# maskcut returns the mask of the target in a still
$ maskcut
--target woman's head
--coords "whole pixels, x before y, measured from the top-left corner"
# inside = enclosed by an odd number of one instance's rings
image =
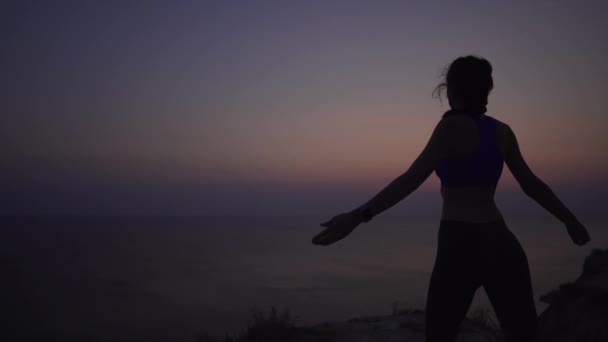
[[[487,98],[493,87],[492,70],[491,64],[484,58],[473,56],[466,56],[455,59],[446,69],[444,73],[444,80],[435,89],[433,93],[440,97],[443,89],[446,89],[449,102],[451,108],[459,110],[470,110],[483,113],[486,111]]]

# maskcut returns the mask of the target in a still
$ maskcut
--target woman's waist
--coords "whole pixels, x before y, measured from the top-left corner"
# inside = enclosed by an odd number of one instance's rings
[[[495,186],[475,186],[453,187],[441,186],[441,194],[444,202],[457,203],[478,203],[476,204],[494,203]]]
[[[444,201],[442,211],[442,220],[460,221],[469,222],[485,223],[503,220],[503,216],[493,200],[483,201]]]

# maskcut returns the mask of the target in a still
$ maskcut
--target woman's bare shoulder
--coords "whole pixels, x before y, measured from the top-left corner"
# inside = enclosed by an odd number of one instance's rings
[[[496,120],[497,127],[500,127],[501,129],[505,129],[509,128],[509,125],[506,123],[494,117],[492,117],[495,122]]]
[[[514,134],[510,126],[506,123],[500,120],[493,118],[496,122],[496,138],[497,144],[504,157],[514,141]]]
[[[493,118],[496,122],[497,135],[499,136],[503,136],[508,137],[513,135],[513,132],[511,126],[505,122],[502,121],[495,118]]]

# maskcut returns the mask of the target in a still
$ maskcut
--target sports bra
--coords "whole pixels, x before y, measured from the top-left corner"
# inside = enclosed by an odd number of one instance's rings
[[[468,115],[473,118],[479,129],[480,142],[479,147],[472,155],[464,158],[444,160],[436,167],[435,172],[440,179],[442,187],[462,187],[473,186],[496,187],[502,172],[503,166],[503,158],[498,148],[496,141],[496,119],[486,115],[478,115],[464,112],[458,114]]]

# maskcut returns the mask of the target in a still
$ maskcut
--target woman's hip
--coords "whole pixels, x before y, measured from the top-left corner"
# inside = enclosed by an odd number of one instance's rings
[[[441,220],[438,234],[437,257],[458,260],[470,260],[480,263],[486,262],[501,263],[513,258],[527,260],[525,253],[519,241],[507,226],[503,219],[484,223],[469,222],[450,220]]]

